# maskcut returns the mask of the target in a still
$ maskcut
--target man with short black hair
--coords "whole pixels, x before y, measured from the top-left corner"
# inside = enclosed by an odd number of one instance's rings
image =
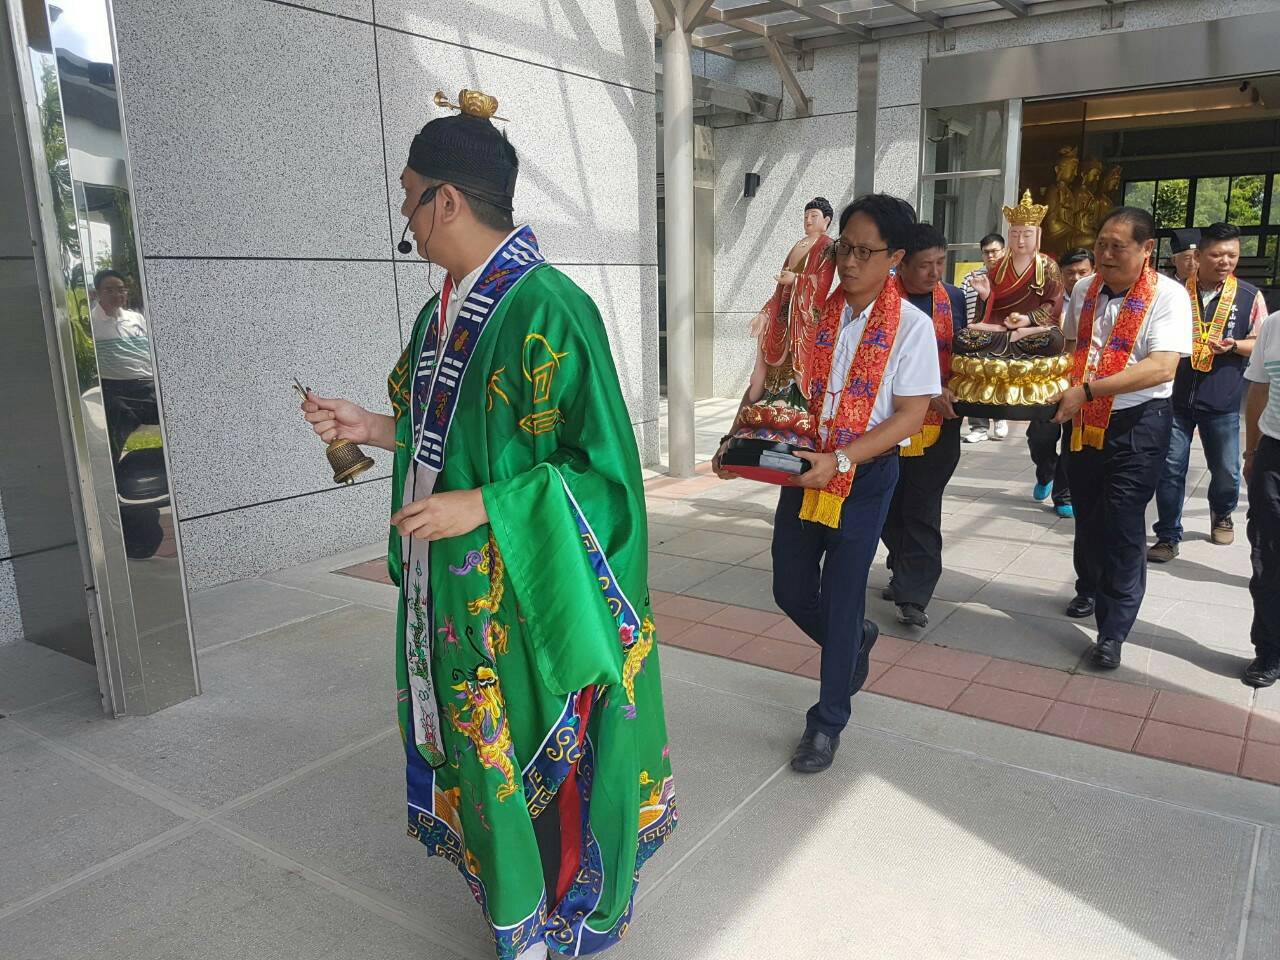
[[[1070,438],[1070,426],[1049,421],[1030,421],[1027,427],[1027,441],[1030,454],[1036,469],[1036,481],[1033,491],[1033,501],[1043,502],[1051,498],[1055,514],[1062,518],[1074,517],[1066,459]],[[1079,281],[1094,274],[1094,253],[1086,248],[1076,248],[1061,256],[1058,261],[1065,296],[1061,317],[1065,318],[1071,294]]]
[[[1170,444],[1156,496],[1158,519],[1154,527],[1156,542],[1147,554],[1150,562],[1165,563],[1179,556],[1186,479],[1193,436],[1198,430],[1210,473],[1208,493],[1211,543],[1229,546],[1234,540],[1233,513],[1238,504],[1240,483],[1240,411],[1245,391],[1244,371],[1267,308],[1259,289],[1233,275],[1240,256],[1240,231],[1232,224],[1216,223],[1201,231],[1197,272],[1188,279],[1187,288],[1192,309],[1194,339],[1192,356],[1179,363],[1173,391],[1173,423]]]
[[[1191,354],[1190,304],[1181,284],[1152,270],[1149,261],[1155,245],[1155,223],[1149,211],[1120,206],[1101,223],[1096,243],[1097,271],[1090,282],[1075,284],[1064,326],[1068,352],[1075,354],[1070,386],[1060,398],[1056,422],[1073,424],[1068,467],[1075,514],[1074,563],[1077,575],[1076,595],[1065,612],[1077,620],[1096,614],[1098,639],[1091,658],[1096,668],[1113,669],[1121,663],[1121,647],[1135,623],[1146,589],[1145,509],[1154,494],[1169,441],[1171,422],[1170,396],[1179,358]]]
[[[843,210],[835,250],[839,283],[826,302],[815,339],[810,408],[819,418],[820,451],[798,454],[812,465],[779,495],[772,542],[774,596],[779,608],[821,648],[819,697],[807,714],[805,731],[792,757],[791,768],[798,773],[815,773],[830,767],[851,713],[851,699],[863,686],[869,671],[869,653],[879,634],[878,626],[864,619],[868,575],[898,476],[898,447],[921,430],[930,399],[941,392],[934,333],[930,319],[904,300],[890,272],[901,263],[915,220],[914,210],[900,198],[879,194],[860,197]],[[722,448],[713,463],[719,473]]]
[[[919,223],[911,230],[898,276],[907,301],[933,320],[942,389],[940,395],[932,399],[922,429],[899,452],[899,477],[881,537],[889,553],[887,562],[893,576],[884,596],[898,606],[898,621],[921,629],[928,624],[927,608],[942,572],[941,508],[944,491],[960,460],[960,420],[952,406],[955,396],[945,387],[949,378],[953,334],[967,326],[962,290],[943,281],[947,257],[947,238],[931,224]]]
[[[988,270],[996,264],[1004,254],[1006,245],[1004,237],[1000,234],[993,232],[980,239],[980,248],[984,266],[971,271],[964,277],[960,286],[965,298],[965,308],[966,324],[976,323],[978,295],[973,282],[975,277],[986,275]],[[969,431],[965,438],[965,442],[976,443],[984,441],[993,435],[1000,439],[1007,435],[1008,426],[1006,421],[997,421],[994,433],[989,420],[985,418],[968,417]]]

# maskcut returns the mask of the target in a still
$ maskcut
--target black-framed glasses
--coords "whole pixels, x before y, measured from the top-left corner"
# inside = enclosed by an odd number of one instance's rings
[[[836,253],[839,258],[846,258],[851,255],[860,262],[869,261],[872,255],[889,251],[888,246],[881,248],[872,248],[862,245],[851,245],[841,238],[836,240]]]

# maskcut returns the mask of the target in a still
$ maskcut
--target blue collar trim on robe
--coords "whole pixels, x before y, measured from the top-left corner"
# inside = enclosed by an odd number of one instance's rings
[[[443,470],[445,441],[456,409],[459,387],[483,330],[503,298],[528,271],[545,262],[532,229],[526,225],[517,230],[500,248],[483,268],[476,283],[462,304],[448,342],[439,361],[439,372],[435,373],[437,356],[440,351],[440,302],[436,305],[424,336],[414,377],[412,411],[416,441],[414,459],[423,466],[438,471]]]

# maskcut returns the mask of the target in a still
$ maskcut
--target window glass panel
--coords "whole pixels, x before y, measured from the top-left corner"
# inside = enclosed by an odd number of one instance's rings
[[[1259,236],[1240,236],[1240,245],[1241,257],[1253,257],[1257,256]]]
[[[1264,175],[1249,175],[1232,178],[1230,190],[1227,221],[1238,226],[1250,226],[1262,224],[1262,206],[1266,179]]]
[[[1185,179],[1159,181],[1156,189],[1153,214],[1160,228],[1183,228],[1186,224],[1189,189],[1189,181]]]
[[[1211,224],[1224,221],[1227,217],[1227,201],[1229,185],[1229,177],[1217,177],[1215,178],[1198,178],[1197,183],[1197,193],[1193,225],[1200,227],[1205,227]]]
[[[1125,186],[1124,201],[1125,205],[1142,209],[1151,212],[1153,207],[1156,185],[1155,181],[1128,182]]]
[[[1272,174],[1272,192],[1268,220],[1269,225],[1280,225],[1280,174]]]

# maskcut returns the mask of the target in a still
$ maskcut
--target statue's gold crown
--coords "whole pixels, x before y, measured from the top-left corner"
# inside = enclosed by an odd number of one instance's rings
[[[437,91],[433,101],[439,107],[457,110],[461,113],[483,119],[492,119],[505,120],[496,116],[498,101],[493,97],[480,91],[463,89],[459,92],[457,104],[450,102],[448,98],[443,91]]]
[[[1014,207],[1003,206],[1003,215],[1011,226],[1039,226],[1049,211],[1047,205],[1033,204],[1030,190],[1026,189],[1018,205]]]

